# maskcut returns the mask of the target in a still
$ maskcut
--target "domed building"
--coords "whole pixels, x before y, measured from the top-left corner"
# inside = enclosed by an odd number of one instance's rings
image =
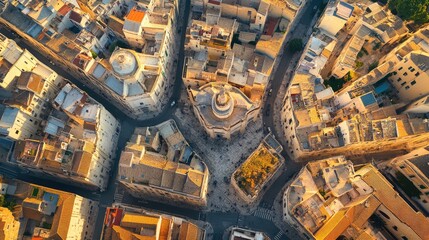
[[[137,59],[135,55],[132,51],[125,49],[118,49],[118,50],[114,52],[110,58],[110,63],[112,67],[116,74],[122,77],[126,77],[132,75],[136,72],[136,70],[138,67]]]
[[[212,138],[217,137],[223,137],[229,139],[234,133],[239,132],[243,133],[249,121],[255,120],[259,112],[260,108],[259,104],[253,102],[239,89],[226,83],[214,82],[203,85],[198,90],[189,89],[188,91],[194,110],[195,114],[206,131]]]
[[[163,70],[158,56],[141,53],[129,49],[117,48],[112,54],[108,62],[97,63],[93,68],[92,75],[98,79],[104,82],[109,89],[116,93],[118,98],[125,102],[133,109],[137,112],[144,113],[150,111],[155,111],[159,109],[161,105],[160,97],[163,96],[166,77],[162,74]]]
[[[177,21],[178,5],[171,1],[161,0],[163,1],[150,1],[150,6],[143,8],[135,6],[124,16],[125,20],[123,24],[118,24],[116,20],[109,21],[109,26],[117,38],[129,44],[134,50],[117,47],[107,60],[98,57],[94,60],[90,57],[93,63],[87,65],[85,61],[77,61],[80,73],[84,73],[96,83],[106,97],[121,108],[125,113],[134,118],[146,118],[153,114],[158,114],[166,103],[167,93],[171,88],[176,75],[177,65],[173,64],[177,61],[179,49],[177,46],[179,33],[175,30],[180,21]]]

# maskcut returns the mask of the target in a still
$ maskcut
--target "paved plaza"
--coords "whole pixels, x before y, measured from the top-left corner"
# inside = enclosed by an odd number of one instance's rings
[[[239,200],[234,191],[230,185],[230,178],[232,174],[247,158],[258,146],[264,137],[262,119],[260,115],[255,122],[249,123],[244,134],[234,134],[230,140],[219,138],[213,139],[208,136],[198,121],[194,114],[184,90],[181,95],[179,106],[175,113],[175,118],[181,120],[176,122],[179,124],[183,134],[188,142],[192,143],[194,149],[202,158],[209,168],[210,174],[210,179],[208,199],[208,211],[237,211],[241,213],[249,213],[254,210],[245,205],[236,203],[244,201]]]

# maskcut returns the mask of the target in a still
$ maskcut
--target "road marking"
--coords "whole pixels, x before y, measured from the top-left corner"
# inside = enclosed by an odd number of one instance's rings
[[[272,210],[260,207],[258,207],[253,214],[254,216],[265,219],[271,221],[275,220],[274,219],[274,212]]]

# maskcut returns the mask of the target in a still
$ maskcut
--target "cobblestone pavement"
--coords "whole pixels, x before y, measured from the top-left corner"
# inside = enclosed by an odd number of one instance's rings
[[[244,134],[234,134],[230,140],[220,139],[213,139],[208,136],[191,109],[189,100],[188,100],[184,89],[183,88],[179,103],[179,107],[175,114],[175,118],[181,121],[176,121],[180,126],[182,133],[195,150],[202,158],[209,168],[210,174],[210,179],[208,197],[208,211],[237,211],[243,214],[247,214],[254,210],[249,206],[242,203],[243,201],[239,199],[229,182],[233,172],[237,169],[258,146],[261,142],[264,136],[262,125],[262,118],[259,116],[255,122],[249,123]]]

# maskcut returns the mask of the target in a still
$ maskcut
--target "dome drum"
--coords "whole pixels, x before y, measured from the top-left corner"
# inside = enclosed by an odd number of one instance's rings
[[[212,107],[214,115],[219,118],[222,119],[228,118],[232,113],[234,109],[234,101],[230,94],[223,89],[218,93],[214,94],[212,98]]]

